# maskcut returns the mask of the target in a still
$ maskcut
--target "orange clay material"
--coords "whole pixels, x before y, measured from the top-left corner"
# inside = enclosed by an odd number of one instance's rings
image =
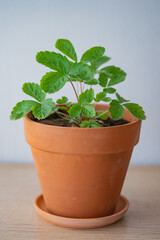
[[[123,125],[99,128],[86,128],[60,127],[42,124],[31,120],[31,112],[24,117],[24,124],[26,141],[30,144],[38,175],[45,203],[49,212],[63,217],[80,218],[94,218],[103,217],[114,213],[121,191],[128,167],[134,145],[138,143],[141,125],[141,121],[132,116],[126,108],[124,118],[130,123]],[[96,110],[106,110],[109,106],[105,104],[96,104]]]
[[[34,201],[34,205],[37,211],[40,215],[42,217],[47,221],[53,224],[65,227],[76,228],[94,228],[103,227],[112,224],[116,222],[123,217],[126,212],[127,211],[129,206],[129,202],[125,197],[121,195],[116,206],[116,208],[113,214],[108,216],[97,218],[70,218],[58,216],[53,214],[49,213],[46,207],[42,193],[41,195],[37,196],[35,200]]]

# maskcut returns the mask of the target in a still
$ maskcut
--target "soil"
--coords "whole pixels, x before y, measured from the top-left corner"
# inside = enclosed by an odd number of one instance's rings
[[[54,114],[52,116],[51,114],[48,118],[40,120],[33,118],[34,121],[44,124],[57,126],[66,127],[80,127],[78,126],[74,123],[70,123],[68,120],[60,118],[58,115]],[[108,120],[99,120],[99,123],[103,126],[101,127],[105,127],[116,126],[121,125],[129,123],[129,122],[124,119],[116,120],[114,120],[110,118],[106,119]]]

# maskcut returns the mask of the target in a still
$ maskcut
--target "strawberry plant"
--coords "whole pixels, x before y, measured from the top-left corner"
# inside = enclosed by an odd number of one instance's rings
[[[126,77],[126,73],[118,67],[112,66],[107,66],[100,69],[101,65],[107,63],[111,58],[105,55],[105,48],[99,46],[91,48],[84,53],[79,61],[78,61],[76,52],[71,42],[65,39],[58,39],[55,46],[58,50],[64,54],[47,51],[41,51],[37,53],[36,58],[37,62],[51,69],[52,70],[48,72],[41,78],[40,85],[35,83],[24,83],[22,89],[24,93],[34,98],[34,100],[24,100],[18,103],[12,110],[10,118],[12,120],[16,120],[21,118],[32,110],[33,115],[37,119],[44,119],[54,113],[55,113],[61,118],[67,119],[70,123],[74,122],[77,126],[85,128],[93,127],[101,127],[101,120],[104,120],[108,118],[108,111],[110,112],[110,115],[113,120],[120,120],[124,115],[124,108],[127,108],[137,119],[144,120],[146,117],[142,107],[135,103],[132,103],[121,96],[117,91],[115,87],[118,84],[124,81]],[[77,100],[77,103],[73,103],[65,96],[59,99],[55,103],[52,98],[48,98],[47,94],[53,94],[63,88],[67,82],[71,84]],[[95,110],[95,103],[101,101],[110,104],[109,110],[98,111]],[[93,86],[100,85],[101,87],[101,91],[95,95]],[[79,95],[75,85],[77,81],[80,87],[80,93]],[[85,91],[84,88],[88,87]]]

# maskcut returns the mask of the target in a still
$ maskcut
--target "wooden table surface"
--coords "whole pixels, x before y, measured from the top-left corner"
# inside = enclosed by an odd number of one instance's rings
[[[34,166],[30,164],[0,164],[0,240],[14,239],[19,240],[43,239],[47,240],[51,239],[58,240],[67,240],[71,239],[78,240],[82,239],[84,240],[93,239],[104,240],[102,239],[117,240],[125,239],[130,240],[140,239],[147,240],[160,239],[160,166],[130,166],[128,172],[122,192],[130,201],[130,206],[128,211],[124,217],[121,220],[114,224],[109,226],[97,229],[89,229],[83,230],[65,228],[53,225],[47,222],[42,218],[38,214],[34,208],[33,203],[34,198],[41,192],[38,180]]]

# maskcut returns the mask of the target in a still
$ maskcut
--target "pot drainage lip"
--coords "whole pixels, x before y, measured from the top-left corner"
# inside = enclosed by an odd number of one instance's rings
[[[41,194],[37,196],[34,201],[34,205],[37,211],[40,215],[42,217],[47,221],[53,224],[60,226],[74,228],[79,228],[83,229],[84,228],[94,228],[103,227],[114,223],[121,219],[127,211],[129,206],[129,202],[127,198],[122,195],[120,197],[115,210],[114,214],[107,216],[96,218],[74,218],[64,217],[56,215],[49,213],[46,207],[43,196],[42,194]]]

